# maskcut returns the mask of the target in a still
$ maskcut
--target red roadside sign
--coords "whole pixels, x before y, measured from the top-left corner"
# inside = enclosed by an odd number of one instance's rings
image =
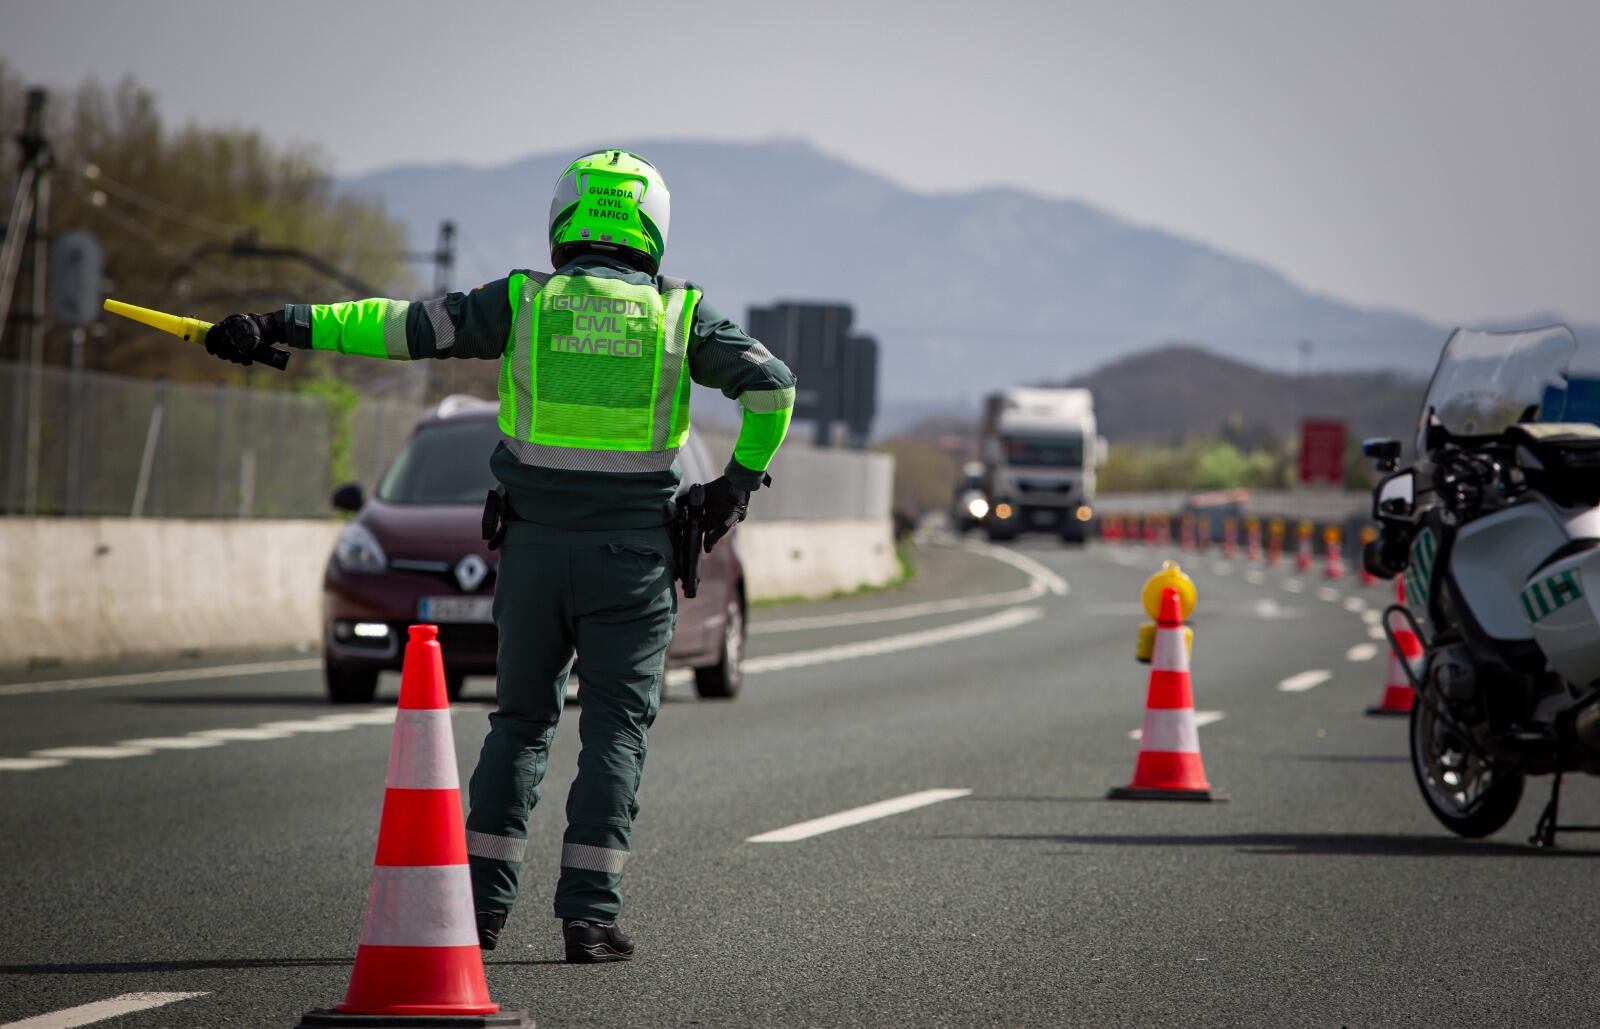
[[[1342,486],[1344,474],[1344,458],[1346,435],[1345,421],[1334,419],[1305,419],[1301,425],[1299,468],[1299,480],[1302,484],[1323,483],[1333,486]]]

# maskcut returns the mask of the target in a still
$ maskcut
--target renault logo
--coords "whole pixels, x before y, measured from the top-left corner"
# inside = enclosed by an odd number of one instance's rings
[[[457,581],[463,591],[468,592],[474,592],[480,587],[488,575],[489,569],[487,563],[476,553],[467,555],[460,560],[455,567],[454,573]]]

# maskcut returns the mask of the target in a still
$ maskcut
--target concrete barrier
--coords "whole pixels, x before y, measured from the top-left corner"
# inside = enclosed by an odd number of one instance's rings
[[[319,640],[321,571],[341,524],[327,520],[263,521],[250,520],[62,519],[12,519],[0,520],[0,664],[24,665],[50,661],[75,662],[139,655],[169,655],[183,652],[287,647]]]
[[[899,569],[891,526],[886,518],[824,521],[747,521],[739,530],[739,548],[745,565],[750,599],[759,600],[786,597],[821,597],[870,585],[879,587],[893,580]]]
[[[0,667],[105,660],[125,657],[320,645],[321,577],[341,523],[333,520],[200,520],[99,518],[0,518]],[[898,570],[890,526],[887,518],[832,521],[751,521],[741,528],[740,543],[752,599],[792,596],[817,597],[891,580]]]

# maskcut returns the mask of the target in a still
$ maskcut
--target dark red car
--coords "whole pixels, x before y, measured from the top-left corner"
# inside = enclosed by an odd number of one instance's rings
[[[380,671],[400,669],[407,625],[420,622],[438,624],[450,696],[459,696],[465,676],[495,673],[497,632],[490,615],[498,556],[480,539],[484,496],[495,484],[487,463],[499,438],[494,405],[474,398],[450,397],[419,423],[383,475],[374,496],[365,498],[359,485],[344,485],[333,493],[333,506],[357,514],[341,533],[327,566],[324,582],[324,657],[328,695],[336,704],[371,701]],[[745,638],[746,595],[736,533],[701,561],[701,583],[696,599],[680,598],[676,631],[668,651],[669,668],[692,668],[698,695],[728,699],[739,692]],[[679,457],[685,483],[711,481],[718,473],[700,439],[692,432]]]

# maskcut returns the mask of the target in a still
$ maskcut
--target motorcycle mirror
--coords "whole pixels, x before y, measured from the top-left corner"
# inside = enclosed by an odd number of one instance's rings
[[[1374,493],[1374,518],[1393,520],[1409,518],[1414,511],[1416,498],[1414,470],[1407,470],[1390,475],[1381,482]]]

